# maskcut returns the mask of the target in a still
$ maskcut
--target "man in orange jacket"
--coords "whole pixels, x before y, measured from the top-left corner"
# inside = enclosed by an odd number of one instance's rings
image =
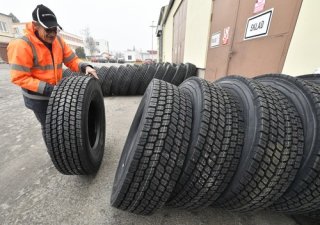
[[[81,72],[98,78],[96,72],[91,65],[85,63],[80,60],[60,36],[57,37],[58,29],[62,29],[58,23],[55,15],[50,9],[43,5],[38,5],[34,10],[32,14],[33,21],[26,25],[26,32],[25,36],[16,39],[10,42],[7,49],[8,59],[11,69],[11,81],[15,84],[22,87],[23,96],[26,107],[33,111],[37,119],[41,124],[43,137],[45,138],[45,129],[46,111],[49,98],[54,87],[62,78],[62,64],[64,64],[73,71],[77,72]]]

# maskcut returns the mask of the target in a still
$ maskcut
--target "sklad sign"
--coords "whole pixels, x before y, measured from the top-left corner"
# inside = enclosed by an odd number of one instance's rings
[[[266,36],[268,33],[274,8],[269,10],[264,12],[258,15],[248,18],[247,23],[245,35],[244,39],[246,40],[254,38],[259,38],[257,37]]]

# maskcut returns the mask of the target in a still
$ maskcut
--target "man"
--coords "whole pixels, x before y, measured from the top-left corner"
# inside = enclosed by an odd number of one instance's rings
[[[43,5],[38,5],[34,10],[32,14],[33,21],[26,25],[26,34],[22,38],[18,38],[10,42],[7,49],[8,59],[10,65],[11,81],[15,84],[22,87],[23,96],[26,107],[33,111],[37,119],[41,124],[43,137],[45,138],[45,128],[46,112],[49,98],[54,87],[62,78],[62,62],[73,71],[77,72],[81,72],[98,78],[96,72],[92,66],[82,62],[73,52],[61,37],[57,36],[58,29],[62,29],[58,23],[55,15],[50,9]]]

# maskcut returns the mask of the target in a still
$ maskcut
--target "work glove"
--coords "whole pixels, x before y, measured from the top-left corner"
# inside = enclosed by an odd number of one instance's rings
[[[53,90],[54,89],[54,85],[52,85],[48,83],[46,83],[43,93],[44,95],[50,97]]]

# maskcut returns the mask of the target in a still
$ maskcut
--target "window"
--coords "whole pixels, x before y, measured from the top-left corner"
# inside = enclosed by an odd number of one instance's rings
[[[19,29],[17,28],[18,27],[14,28],[14,33],[19,35],[20,33]]]
[[[3,32],[8,32],[7,28],[6,23],[0,21],[0,31]]]
[[[128,55],[128,60],[132,60],[132,56],[130,55]]]

